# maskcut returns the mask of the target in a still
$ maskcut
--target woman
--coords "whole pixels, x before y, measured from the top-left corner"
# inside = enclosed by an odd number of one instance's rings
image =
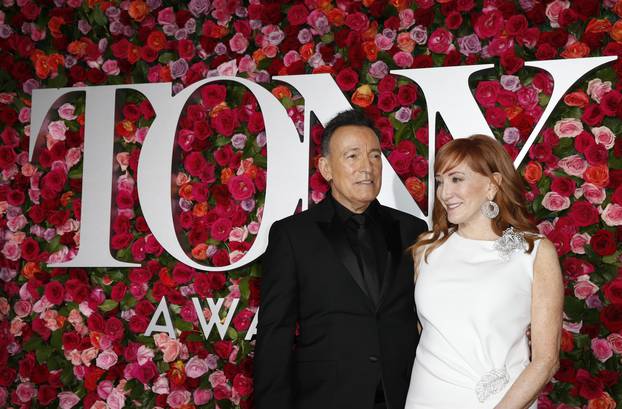
[[[536,408],[535,402],[539,392],[557,370],[563,303],[563,284],[555,247],[550,241],[538,235],[525,207],[521,180],[504,148],[492,138],[482,135],[450,141],[438,151],[435,164],[436,194],[433,212],[433,229],[423,235],[412,248],[416,274],[415,300],[422,328],[405,409]],[[526,334],[530,325],[531,348]]]

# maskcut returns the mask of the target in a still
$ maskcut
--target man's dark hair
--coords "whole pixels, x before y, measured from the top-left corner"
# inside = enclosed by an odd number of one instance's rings
[[[350,109],[339,113],[326,124],[322,137],[321,151],[323,156],[327,156],[329,153],[329,145],[332,136],[337,129],[344,126],[363,126],[371,129],[380,141],[380,133],[372,121],[363,111],[356,109]]]

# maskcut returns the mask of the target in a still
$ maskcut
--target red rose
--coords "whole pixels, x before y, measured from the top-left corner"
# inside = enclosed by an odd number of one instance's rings
[[[231,341],[225,340],[219,340],[213,343],[214,352],[220,357],[224,359],[228,359],[233,349],[233,345],[232,345]]]
[[[574,338],[572,334],[568,331],[562,329],[560,350],[564,352],[571,352],[574,348]]]
[[[134,207],[134,201],[132,193],[126,190],[119,190],[115,199],[115,201],[119,209],[130,209]]]
[[[608,116],[615,116],[622,102],[622,93],[616,90],[612,90],[603,96],[600,103],[600,106],[603,113]]]
[[[619,205],[622,205],[622,185],[621,185],[617,187],[612,195],[611,200],[612,203],[615,203]],[[22,250],[22,256],[23,254],[23,248]]]
[[[26,1],[19,9],[19,10],[24,17],[28,20],[33,21],[40,15],[41,9],[41,8],[37,6],[34,2],[30,1]]]
[[[213,265],[216,266],[225,266],[230,264],[229,255],[227,251],[223,249],[219,249],[212,257],[211,260]]]
[[[475,93],[475,97],[477,101],[482,107],[486,108],[494,106],[497,98],[498,93],[501,88],[499,82],[495,81],[482,81],[477,84]]]
[[[604,389],[603,383],[597,378],[592,376],[589,372],[582,368],[577,371],[576,380],[579,387],[579,395],[586,399],[595,399],[599,397],[602,393]]]
[[[47,211],[40,205],[35,205],[30,209],[28,210],[27,214],[28,216],[34,223],[38,224],[45,220],[47,216]]]
[[[236,390],[239,395],[244,398],[250,396],[253,390],[253,383],[252,379],[248,377],[243,374],[239,373],[235,377],[233,381],[233,389]]]
[[[211,125],[215,128],[217,132],[225,136],[231,136],[234,130],[237,125],[237,119],[235,111],[228,108],[222,109],[224,110],[219,111],[217,115],[211,118]]]
[[[381,111],[386,112],[390,112],[394,110],[397,104],[397,100],[395,96],[392,92],[381,92],[378,97],[378,107]]]
[[[391,165],[398,175],[403,176],[407,175],[409,172],[412,159],[412,155],[407,154],[396,149],[392,151],[387,159]]]
[[[56,281],[52,281],[46,284],[44,293],[46,298],[53,304],[57,305],[62,303],[64,299],[65,292],[63,286],[60,282]]]
[[[38,390],[38,403],[45,406],[50,405],[56,398],[57,393],[55,388],[49,385],[41,385]]]
[[[120,250],[128,247],[132,241],[133,240],[133,236],[127,232],[123,232],[123,233],[114,234],[111,238],[111,248],[115,250]]]
[[[505,29],[509,35],[514,36],[522,34],[526,30],[528,26],[528,22],[525,16],[521,15],[514,15],[507,19],[505,25]]]
[[[622,304],[622,277],[618,277],[610,282],[604,285],[604,292],[607,299],[613,304]]]
[[[263,114],[260,112],[253,112],[248,119],[248,125],[247,125],[250,132],[254,133],[258,133],[264,130],[265,127],[264,122]]]
[[[65,284],[66,290],[72,302],[78,303],[82,302],[89,294],[89,289],[87,284],[82,281],[78,279],[73,278],[68,280]]]
[[[228,189],[234,199],[240,201],[248,199],[252,197],[255,193],[255,187],[252,181],[249,176],[243,175],[235,175],[230,178],[227,184]]]
[[[456,11],[451,11],[453,12],[448,13],[446,17],[445,18],[445,26],[450,30],[454,30],[460,27],[463,21],[462,17],[460,13]]]
[[[356,11],[358,12],[351,13],[346,16],[345,21],[346,26],[355,31],[361,32],[367,29],[369,25],[369,21],[367,16],[363,13]]]
[[[411,84],[407,84],[399,87],[398,89],[397,96],[399,104],[405,106],[412,105],[417,99],[417,87]]]
[[[574,222],[576,226],[585,227],[598,223],[599,217],[598,211],[594,205],[585,201],[577,201],[573,203],[568,215]]]
[[[486,108],[485,112],[485,116],[486,120],[492,127],[496,128],[500,128],[504,127],[506,122],[507,116],[504,110],[498,107],[494,106],[492,107]]]
[[[576,184],[571,178],[567,177],[554,177],[551,186],[551,190],[561,195],[566,197],[570,197],[574,192],[576,188]]]
[[[81,339],[79,335],[74,331],[70,331],[63,334],[62,339],[63,349],[66,351],[70,351],[74,349],[78,349],[80,345]]]
[[[202,87],[200,91],[201,96],[203,103],[206,107],[211,109],[225,100],[227,93],[226,87],[222,85],[214,84],[210,84]]]
[[[40,250],[39,243],[31,237],[26,237],[21,244],[21,255],[24,260],[30,261],[34,261],[38,258]]]
[[[328,183],[326,181],[318,171],[316,171],[311,177],[309,182],[310,186],[313,191],[317,191],[322,193],[326,193],[328,191],[329,187]]]
[[[228,144],[218,149],[214,153],[214,158],[218,165],[224,167],[228,165],[232,159],[234,155],[232,147]]]
[[[244,309],[234,317],[232,321],[234,328],[238,331],[245,331],[249,328],[251,323],[254,316],[254,313],[248,309]]]
[[[226,281],[226,277],[224,273],[218,272],[211,272],[207,274],[207,279],[211,288],[218,291],[224,289],[224,288]]]
[[[17,155],[16,154],[12,147],[6,146],[0,146],[0,169],[7,169],[15,163]]]
[[[488,38],[492,37],[496,35],[503,29],[504,23],[504,19],[502,14],[496,10],[491,11],[483,13],[477,20],[474,27],[475,33],[482,39]]]
[[[513,50],[508,50],[501,55],[500,61],[502,66],[504,70],[507,74],[513,74],[517,72],[524,67],[524,60],[516,56]]]
[[[444,28],[438,28],[432,32],[428,40],[428,47],[431,52],[438,54],[446,54],[449,50],[453,40],[453,34],[449,31]]]
[[[379,93],[386,92],[392,92],[394,89],[397,83],[395,78],[393,75],[389,74],[380,80],[377,86],[378,90]]]
[[[576,371],[574,368],[574,361],[567,359],[560,359],[560,367],[558,371],[555,376],[555,380],[556,379],[562,382],[571,383],[576,383]]]
[[[576,136],[574,142],[574,146],[577,151],[581,153],[585,153],[587,149],[591,146],[596,144],[594,138],[591,134],[586,131],[582,131],[579,135]]]
[[[603,145],[594,143],[594,144],[590,146],[583,152],[588,163],[591,165],[608,164],[608,151]]]
[[[186,39],[182,39],[178,41],[177,48],[179,56],[185,60],[190,61],[194,57],[196,53],[193,41]]]
[[[600,106],[596,104],[589,104],[586,108],[581,117],[582,121],[591,126],[597,126],[601,124],[604,118],[604,114]]]
[[[349,67],[342,70],[338,73],[336,77],[336,81],[338,85],[342,91],[349,91],[353,90],[356,86],[359,80],[358,72]]]
[[[614,254],[616,250],[616,243],[614,235],[610,231],[604,230],[600,230],[591,237],[590,241],[590,245],[596,254],[602,257],[609,255]]]
[[[114,285],[111,290],[111,299],[115,301],[120,302],[125,296],[127,290],[127,286],[123,282],[119,282]]]
[[[128,325],[129,328],[132,333],[144,333],[149,325],[150,319],[144,316],[137,314],[130,318]]]
[[[210,232],[210,237],[215,240],[222,241],[228,239],[230,233],[233,226],[229,218],[221,217],[214,222],[211,227]]]
[[[0,371],[0,386],[7,387],[9,387],[14,381],[16,377],[17,373],[17,371],[13,368],[6,366],[5,365],[2,371]]]
[[[307,18],[309,14],[308,9],[302,4],[295,4],[288,10],[287,17],[288,21],[290,25],[294,26],[298,26],[306,23]]]
[[[600,318],[601,322],[612,332],[618,332],[622,330],[622,305],[618,304],[613,304],[606,306],[602,311],[601,309]]]

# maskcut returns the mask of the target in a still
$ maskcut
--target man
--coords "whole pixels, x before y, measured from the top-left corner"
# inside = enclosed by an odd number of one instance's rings
[[[255,407],[259,409],[403,409],[418,339],[417,324],[413,295],[413,262],[406,250],[426,228],[425,223],[407,214],[381,205],[375,200],[380,190],[382,165],[379,138],[371,121],[358,111],[345,111],[333,118],[325,128],[319,170],[332,188],[327,198],[309,210],[274,223],[271,229],[267,251],[264,256],[259,319],[255,352]]]

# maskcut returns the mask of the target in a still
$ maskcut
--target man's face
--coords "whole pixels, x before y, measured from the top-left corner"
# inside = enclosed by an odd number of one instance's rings
[[[347,125],[337,128],[330,139],[329,148],[329,154],[325,157],[320,158],[319,165],[321,174],[331,185],[333,197],[343,206],[356,213],[362,213],[377,196],[381,187],[381,180],[382,166],[380,145],[378,138],[372,129],[364,126]]]

